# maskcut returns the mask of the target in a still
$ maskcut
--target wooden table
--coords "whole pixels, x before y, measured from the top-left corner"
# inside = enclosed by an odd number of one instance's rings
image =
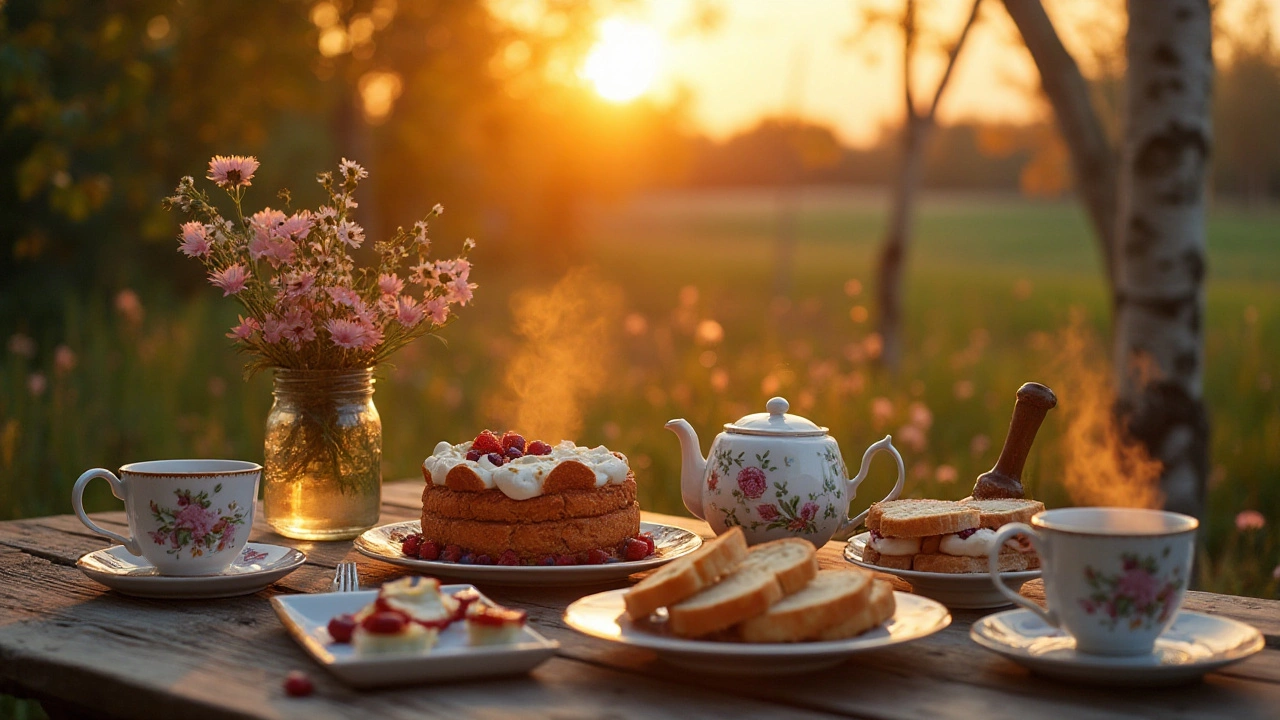
[[[73,565],[80,555],[107,545],[70,515],[0,523],[0,691],[41,700],[52,715],[142,718],[326,718],[520,717],[571,718],[632,717],[950,718],[992,720],[1003,718],[1280,718],[1280,602],[1190,592],[1185,605],[1190,609],[1221,614],[1253,624],[1267,635],[1266,650],[1197,684],[1171,689],[1103,689],[1048,681],[978,647],[968,637],[969,626],[984,613],[958,610],[949,629],[918,642],[857,657],[836,668],[803,677],[716,678],[669,668],[651,654],[584,637],[562,624],[561,615],[568,602],[602,587],[530,589],[481,586],[496,601],[527,609],[536,628],[562,644],[559,654],[528,676],[500,680],[360,692],[343,687],[313,662],[282,628],[266,599],[274,593],[312,593],[326,591],[337,561],[358,559],[363,582],[373,585],[404,574],[400,569],[357,555],[349,542],[309,543],[286,540],[257,525],[254,540],[296,546],[308,554],[308,563],[268,590],[252,596],[211,601],[165,601],[134,599],[111,592],[84,577]],[[391,483],[384,488],[383,523],[418,517],[421,483]],[[314,695],[299,699],[285,696],[281,680],[290,669],[307,670],[317,686]],[[649,514],[647,518],[710,534],[702,521]],[[839,543],[831,543],[819,553],[823,567],[843,567]],[[124,525],[122,511],[94,516],[103,526]],[[1043,595],[1038,582],[1023,589],[1031,598]]]

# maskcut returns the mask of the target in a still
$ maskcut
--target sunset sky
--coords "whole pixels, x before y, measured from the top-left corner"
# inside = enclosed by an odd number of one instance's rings
[[[603,48],[617,51],[594,59],[591,76],[602,96],[622,103],[641,93],[668,100],[683,86],[691,92],[693,118],[700,129],[717,138],[752,125],[764,115],[795,114],[831,125],[847,143],[858,145],[874,142],[883,124],[896,122],[902,113],[901,40],[899,32],[886,27],[853,39],[864,23],[860,7],[901,8],[901,0],[740,0],[698,3],[694,0],[641,0],[615,18]],[[987,2],[969,39],[939,113],[944,122],[961,118],[1027,121],[1042,115],[1036,72],[1000,2]],[[1094,66],[1093,54],[1121,44],[1124,30],[1123,0],[1061,0],[1046,3],[1066,43],[1087,71]],[[941,70],[946,46],[957,34],[970,6],[967,0],[921,0],[921,20],[936,46],[923,53],[917,69],[917,98],[928,98]],[[643,65],[657,65],[642,93],[636,76],[650,71],[617,69],[610,83],[608,58],[625,67],[632,46]],[[1218,20],[1229,27],[1238,26],[1254,0],[1222,0]],[[720,19],[711,29],[696,29],[692,20],[698,7],[715,7]],[[1267,0],[1272,27],[1280,26],[1280,0]],[[628,28],[618,31],[619,19]]]

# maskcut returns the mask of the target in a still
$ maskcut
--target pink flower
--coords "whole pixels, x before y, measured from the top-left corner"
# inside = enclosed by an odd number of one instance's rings
[[[210,281],[216,286],[224,290],[224,297],[238,293],[245,288],[249,273],[241,264],[236,263],[220,271],[210,274]]]
[[[406,295],[399,298],[396,307],[396,320],[404,327],[413,327],[420,323],[424,316],[424,312],[423,307],[416,302],[412,297]]]
[[[1116,591],[1121,595],[1130,597],[1136,607],[1141,608],[1149,606],[1155,599],[1158,593],[1157,579],[1150,573],[1140,568],[1135,568],[1125,572],[1121,577],[1116,587]]]
[[[263,336],[265,341],[273,344],[279,342],[283,337],[286,326],[281,320],[269,315],[266,320],[263,326]]]
[[[473,291],[478,285],[468,283],[465,277],[459,277],[446,286],[446,299],[451,303],[457,303],[464,306],[473,298]]]
[[[336,286],[327,288],[327,292],[336,304],[353,308],[355,308],[361,304],[361,300],[358,293],[351,288],[347,287]]]
[[[231,332],[227,333],[227,337],[231,338],[238,341],[244,341],[250,339],[254,333],[261,329],[261,324],[253,317],[246,318],[239,316],[239,324],[232,328]]]
[[[145,311],[136,292],[126,287],[115,296],[115,309],[129,324],[136,325],[140,324],[145,314]]]
[[[779,511],[775,505],[766,503],[757,506],[756,509],[760,518],[766,522],[776,520],[779,516]]]
[[[404,283],[402,279],[395,275],[391,274],[383,274],[379,276],[378,284],[381,294],[386,295],[398,295],[403,291]]]
[[[1237,514],[1235,521],[1237,529],[1241,531],[1252,530],[1256,530],[1264,528],[1266,523],[1265,518],[1261,513],[1255,510],[1245,510]]]
[[[801,508],[800,517],[807,521],[811,521],[816,517],[819,507],[815,502],[810,501],[805,503]]]
[[[339,240],[353,248],[359,248],[363,242],[364,238],[363,230],[359,224],[344,220],[338,225],[337,232],[337,236]]]
[[[69,346],[63,344],[56,347],[54,355],[54,365],[56,370],[60,373],[66,373],[71,371],[75,366],[77,362],[76,356]]]
[[[182,240],[180,244],[179,251],[190,257],[205,257],[210,252],[211,242],[204,225],[195,221],[182,224]]]
[[[208,178],[221,188],[245,187],[250,186],[252,178],[259,166],[259,162],[253,156],[223,156],[217,155],[212,158],[209,164]]]
[[[285,220],[276,228],[276,232],[282,237],[287,237],[299,240],[306,238],[312,226],[312,220],[308,211],[304,210],[289,217]]]
[[[286,215],[281,211],[267,207],[249,217],[249,225],[254,231],[257,238],[268,240],[279,235],[278,230],[286,220]]]
[[[708,479],[708,486],[711,491],[716,491],[718,487],[719,479],[717,472],[714,469]]]
[[[175,528],[188,529],[191,533],[194,540],[198,542],[209,533],[214,523],[215,516],[207,509],[198,504],[189,504],[175,515]]]
[[[804,519],[800,518],[796,518],[788,523],[787,528],[793,531],[801,531],[805,530],[806,523]]]
[[[337,346],[349,349],[358,349],[366,342],[366,329],[364,325],[354,321],[342,319],[331,319],[326,324],[326,328],[330,333],[332,341]]]
[[[424,303],[424,309],[426,314],[434,324],[440,325],[446,322],[450,311],[448,303],[443,297],[434,297]]]
[[[285,278],[285,292],[288,297],[296,297],[307,294],[314,285],[316,277],[315,273],[310,271],[306,271],[288,274]]]
[[[766,475],[762,469],[755,467],[746,467],[739,472],[736,479],[739,488],[747,499],[758,499],[765,491],[767,486]]]
[[[45,375],[37,372],[28,376],[27,383],[28,392],[34,397],[39,397],[46,391],[48,383]]]

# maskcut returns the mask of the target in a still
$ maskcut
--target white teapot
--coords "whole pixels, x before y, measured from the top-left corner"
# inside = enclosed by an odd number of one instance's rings
[[[707,521],[717,535],[734,526],[741,526],[750,545],[786,537],[801,537],[820,547],[834,537],[847,535],[866,516],[866,511],[853,518],[848,517],[849,505],[868,471],[872,455],[887,450],[897,462],[897,481],[885,501],[897,498],[904,484],[904,462],[888,435],[865,450],[858,474],[850,480],[837,443],[827,430],[800,416],[786,414],[790,403],[778,396],[766,403],[767,412],[748,415],[726,426],[713,442],[707,459],[702,458],[698,438],[690,424],[682,419],[671,420],[664,426],[678,436],[682,447],[681,493],[685,505],[694,515]]]

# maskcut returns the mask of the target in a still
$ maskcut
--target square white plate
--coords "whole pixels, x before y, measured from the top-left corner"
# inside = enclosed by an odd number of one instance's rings
[[[467,644],[465,622],[456,622],[441,633],[435,647],[423,653],[358,656],[350,644],[333,642],[327,630],[328,621],[338,615],[357,612],[376,598],[377,590],[355,592],[291,595],[278,595],[271,598],[272,605],[286,628],[314,659],[345,684],[358,687],[428,683],[526,673],[552,656],[559,647],[559,643],[548,640],[526,625],[517,641],[509,644],[473,647]],[[451,594],[474,586],[465,584],[441,586],[441,592]],[[481,602],[496,604],[481,595]]]

